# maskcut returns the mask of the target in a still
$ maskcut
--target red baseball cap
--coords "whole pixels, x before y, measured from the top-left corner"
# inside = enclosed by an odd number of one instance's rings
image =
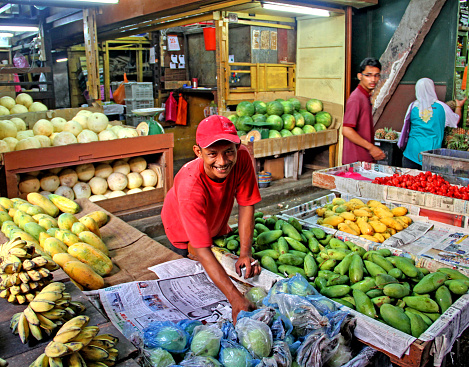
[[[223,116],[217,115],[213,115],[206,118],[199,123],[196,133],[196,142],[201,148],[205,148],[209,146],[218,141],[224,140],[229,141],[236,144],[240,144],[240,138],[238,137],[236,129],[232,121],[227,118]]]

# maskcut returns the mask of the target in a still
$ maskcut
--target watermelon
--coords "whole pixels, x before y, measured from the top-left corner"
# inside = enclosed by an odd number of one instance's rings
[[[265,126],[266,125],[271,129],[279,131],[283,129],[284,124],[283,120],[280,116],[276,115],[271,115],[267,118]]]
[[[315,116],[311,113],[305,110],[304,111],[300,111],[300,114],[304,117],[305,125],[314,125],[315,123]]]
[[[287,101],[281,101],[283,102],[279,102],[283,105],[285,115],[286,114],[292,114],[294,110],[293,104],[291,102]]]
[[[253,121],[251,117],[247,116],[240,116],[237,120],[235,124],[236,129],[239,131],[245,131],[247,132],[251,130],[252,128],[252,123]]]
[[[268,115],[276,115],[280,116],[284,113],[284,109],[282,104],[280,102],[276,101],[270,101],[272,102],[268,102],[266,107],[266,111]]]
[[[318,112],[322,111],[323,107],[323,105],[321,101],[317,99],[311,99],[307,101],[306,106],[307,111],[311,113],[315,114]]]
[[[298,127],[294,127],[291,131],[292,134],[295,135],[300,135],[304,134],[304,130],[303,132],[302,128]]]
[[[261,114],[256,114],[252,116],[253,121],[256,122],[265,122],[267,118],[265,115]]]
[[[305,124],[305,119],[301,113],[295,111],[293,114],[293,115],[295,119],[295,126],[302,128]]]
[[[279,131],[275,130],[269,130],[269,138],[281,138],[282,136]]]
[[[239,137],[241,137],[246,135],[248,133],[245,131],[237,131],[238,138]]]
[[[284,137],[292,136],[293,135],[289,130],[283,129],[280,132],[281,136]]]
[[[237,105],[236,110],[237,115],[241,117],[242,116],[251,116],[254,114],[255,110],[254,106],[251,102],[247,101],[242,101]]]
[[[295,110],[298,111],[301,109],[301,105],[300,101],[296,98],[292,97],[293,98],[289,98],[288,101],[292,103]]]
[[[275,101],[280,102],[286,101],[285,100],[281,98],[277,98],[276,100],[275,98]]]
[[[284,124],[284,128],[291,131],[295,126],[295,118],[293,115],[289,114],[283,114],[282,117]]]
[[[320,112],[318,112],[315,117],[316,123],[320,123],[324,125],[327,128],[331,125],[332,121],[332,117],[328,112],[322,111]]]
[[[265,114],[266,112],[267,107],[265,102],[256,100],[258,101],[254,101],[253,103],[255,110],[255,114]]]
[[[316,131],[317,132],[324,130],[328,129],[327,128],[326,126],[320,123],[316,123],[314,126],[314,128]]]
[[[238,115],[234,114],[227,117],[227,118],[235,124],[237,119],[238,119]]]
[[[316,131],[314,127],[310,125],[306,125],[302,128],[305,134],[306,133],[315,133]]]

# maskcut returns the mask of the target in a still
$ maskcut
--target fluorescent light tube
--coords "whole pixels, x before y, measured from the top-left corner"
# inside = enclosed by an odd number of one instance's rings
[[[62,62],[68,61],[68,58],[61,58],[56,60],[57,63]]]
[[[14,36],[13,33],[6,33],[0,32],[0,38],[12,37]]]
[[[330,15],[329,11],[321,9],[308,7],[303,6],[289,5],[278,3],[273,3],[265,2],[261,5],[266,9],[287,12],[296,13],[300,13],[304,15],[314,15],[318,16],[329,17]]]
[[[36,26],[0,26],[0,31],[4,31],[21,32],[32,32],[36,31],[36,32],[40,29]]]

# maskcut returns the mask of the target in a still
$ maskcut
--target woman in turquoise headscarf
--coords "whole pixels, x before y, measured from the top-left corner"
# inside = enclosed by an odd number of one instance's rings
[[[422,157],[420,153],[426,151],[441,148],[444,135],[444,130],[445,126],[456,127],[461,117],[461,110],[466,100],[456,100],[456,108],[454,113],[448,105],[438,100],[435,90],[433,81],[428,78],[423,78],[418,80],[415,87],[417,100],[411,103],[406,114],[406,119],[410,113],[410,127],[409,138],[405,149],[403,153],[402,167],[407,168],[422,169]]]

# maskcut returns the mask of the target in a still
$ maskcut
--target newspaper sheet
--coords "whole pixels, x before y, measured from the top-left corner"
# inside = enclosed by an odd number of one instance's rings
[[[383,244],[384,246],[388,246],[396,248],[400,248],[403,246],[411,244],[415,241],[424,236],[429,230],[433,228],[433,224],[424,222],[414,222],[406,228],[406,229],[396,233],[384,241]]]
[[[106,313],[116,328],[123,332],[124,323],[129,322],[135,329],[142,331],[151,321],[172,321],[176,322],[185,319],[195,319],[208,322],[216,322],[219,318],[231,315],[231,309],[227,300],[223,294],[211,281],[205,272],[200,272],[195,274],[158,280],[140,281],[125,283],[99,290],[100,299]]]

